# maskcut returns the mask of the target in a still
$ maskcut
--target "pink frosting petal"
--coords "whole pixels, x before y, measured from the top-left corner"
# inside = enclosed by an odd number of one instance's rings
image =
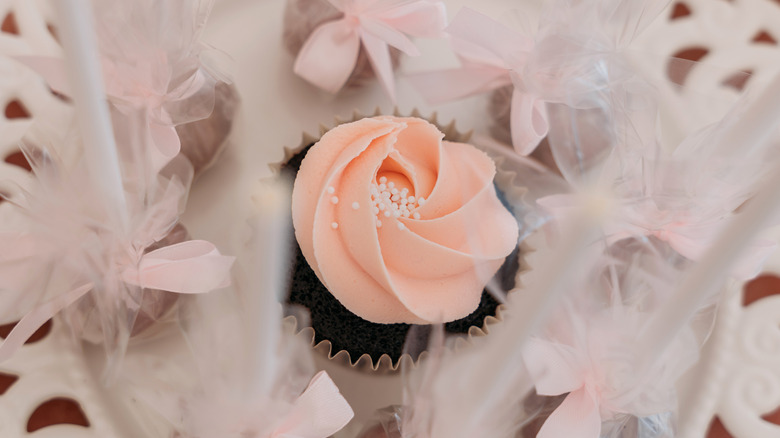
[[[388,123],[370,119],[365,119],[355,123],[340,125],[340,129],[328,131],[317,144],[327,144],[338,145],[338,147],[312,147],[302,162],[294,184],[292,199],[292,211],[293,223],[297,240],[306,259],[320,279],[322,279],[314,255],[314,246],[313,237],[314,217],[319,199],[326,194],[327,187],[326,182],[334,172],[333,168],[338,158],[357,157],[376,138],[389,133],[398,128],[397,124]]]
[[[488,258],[503,260],[515,247],[518,236],[518,227],[515,219],[503,206],[498,199],[492,182],[495,174],[495,165],[489,157],[477,149],[465,144],[444,142],[447,159],[442,161],[447,164],[441,168],[437,185],[425,205],[417,210],[421,215],[421,221],[410,221],[406,224],[413,231],[423,237],[451,249]]]

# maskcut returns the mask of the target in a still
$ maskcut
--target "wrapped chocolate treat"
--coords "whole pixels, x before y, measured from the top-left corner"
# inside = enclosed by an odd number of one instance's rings
[[[563,104],[576,108],[592,108],[601,106],[598,94],[606,88],[614,87],[625,79],[625,67],[616,61],[621,50],[660,13],[666,3],[653,0],[633,3],[611,0],[594,5],[576,4],[568,0],[545,2],[536,23],[519,31],[478,12],[465,8],[458,13],[446,31],[462,68],[422,73],[413,76],[412,81],[426,100],[433,103],[454,100],[477,94],[492,92],[489,111],[494,120],[493,131],[501,141],[510,141],[519,154],[529,155],[549,133],[548,103]],[[603,76],[598,67],[607,64],[613,69],[609,76]],[[627,27],[615,26],[614,22],[631,23]],[[612,20],[618,14],[622,20]],[[549,56],[557,53],[565,54],[560,56]]]
[[[25,309],[11,308],[3,311],[21,312],[25,315],[0,346],[0,360],[8,359],[45,321],[60,313],[76,336],[102,344],[107,352],[112,373],[121,360],[131,336],[144,334],[152,323],[168,314],[177,300],[176,295],[204,293],[228,285],[233,258],[224,256],[209,242],[189,239],[186,230],[177,224],[192,177],[192,168],[186,159],[178,156],[159,169],[149,159],[150,149],[147,118],[142,114],[132,118],[122,115],[114,122],[119,168],[119,199],[106,197],[106,184],[95,182],[93,166],[97,158],[73,136],[64,140],[51,133],[50,142],[22,146],[36,178],[26,191],[10,189],[7,199],[28,220],[0,232],[4,248],[13,248],[0,264],[0,286],[5,303],[24,303]],[[66,162],[57,155],[58,148],[76,151],[75,160]],[[46,136],[38,134],[38,142]]]
[[[238,101],[238,97],[227,76],[212,59],[210,48],[199,40],[211,7],[211,1],[178,0],[170,2],[160,2],[149,0],[130,2],[113,0],[94,2],[100,57],[107,98],[119,114],[134,115],[140,110],[146,113],[153,148],[148,158],[159,168],[181,152],[191,160],[197,174],[212,164],[225,145]],[[60,58],[25,58],[21,60],[42,75],[54,91],[65,96],[72,96],[72,91],[65,77],[65,70]],[[182,132],[187,142],[182,142],[179,136]],[[168,17],[180,17],[171,22]]]
[[[443,3],[432,0],[395,0],[380,3],[364,0],[337,1],[333,0],[288,0],[285,8],[283,42],[288,51],[296,57],[294,68],[295,73],[314,85],[331,93],[336,93],[345,86],[360,86],[369,78],[377,77],[390,98],[395,99],[393,71],[397,66],[401,52],[413,56],[420,53],[407,36],[438,38],[446,25],[446,17]]]
[[[155,323],[163,321],[167,318],[172,318],[179,298],[179,294],[167,292],[159,289],[146,289],[140,299],[137,314],[130,330],[129,336],[134,339],[141,337],[146,338],[151,332],[150,328],[155,327]],[[98,313],[94,311],[97,305],[91,295],[87,295],[74,305],[75,311],[66,312],[69,324],[81,333],[81,337],[90,342],[98,344],[103,342],[103,333],[101,325],[101,319]],[[183,224],[177,223],[167,235],[144,250],[144,254],[169,246],[192,240]]]
[[[236,88],[231,84],[220,82],[215,86],[215,97],[214,110],[206,118],[179,125],[175,128],[181,141],[181,153],[190,161],[193,166],[196,177],[215,163],[224,149],[227,145],[233,122],[233,118],[238,108],[239,98]]]

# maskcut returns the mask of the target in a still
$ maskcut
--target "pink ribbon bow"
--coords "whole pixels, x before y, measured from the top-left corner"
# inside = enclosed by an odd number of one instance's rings
[[[445,31],[452,37],[452,46],[462,64],[462,68],[416,74],[409,78],[426,100],[435,103],[459,99],[493,90],[508,85],[514,85],[511,103],[511,131],[513,144],[518,153],[525,155],[530,154],[547,134],[549,127],[544,100],[540,99],[528,85],[525,69],[535,42],[531,38],[514,31],[486,16],[468,8],[462,8]]]
[[[305,391],[295,401],[292,408],[281,423],[268,438],[326,438],[340,430],[353,418],[354,412],[339,391],[335,384],[325,371],[320,371],[313,377]]]
[[[667,244],[678,253],[689,260],[695,261],[705,254],[733,214],[725,212],[712,213],[701,206],[692,205],[686,208],[675,211],[661,209],[652,198],[640,199],[619,199],[614,217],[602,225],[608,245],[627,238],[654,237]],[[777,245],[773,241],[757,240],[732,269],[731,275],[739,279],[748,279],[757,275],[766,259],[775,251]],[[539,198],[537,203],[559,221],[574,207],[578,195],[570,194],[560,194]]]
[[[538,433],[537,438],[557,438],[561,437],[578,438],[599,438],[601,429],[599,386],[594,374],[587,369],[587,358],[571,347],[533,338],[526,342],[524,359],[535,382],[537,393],[544,396],[556,396],[569,393],[562,403],[547,419]]]
[[[306,389],[291,403],[285,400],[271,398],[267,395],[261,395],[256,399],[247,400],[234,398],[232,393],[215,392],[199,393],[193,398],[183,400],[177,392],[161,397],[158,392],[142,392],[137,395],[168,418],[183,438],[238,438],[245,437],[268,438],[327,438],[342,429],[354,416],[353,411],[334,383],[325,371],[320,371],[310,381]],[[173,396],[173,400],[166,396]]]
[[[557,396],[568,393],[565,399],[547,419],[538,433],[537,438],[599,438],[603,422],[611,420],[620,413],[643,417],[670,411],[675,408],[675,385],[677,380],[698,358],[698,346],[692,332],[686,331],[664,352],[664,358],[644,375],[637,375],[638,364],[632,362],[635,357],[629,353],[647,315],[621,306],[597,315],[576,315],[583,320],[574,322],[568,330],[577,333],[559,334],[568,339],[565,343],[537,338],[530,338],[524,347],[523,360],[535,384],[537,393],[544,396]]]
[[[199,294],[230,285],[229,271],[234,261],[233,257],[223,256],[210,242],[195,240],[180,243],[157,249],[141,256],[137,266],[127,266],[121,274],[122,280],[127,284],[144,288],[153,288],[183,294]],[[86,282],[61,294],[32,310],[21,319],[0,346],[0,362],[7,360],[47,321],[58,313],[78,300],[94,289],[93,282]],[[21,236],[0,234],[0,241],[6,240],[1,246],[12,253],[16,252],[14,242],[24,246],[30,245],[30,234]],[[3,281],[18,284],[23,276],[38,275],[33,266],[25,266],[16,272],[17,281],[12,278]],[[27,263],[36,264],[40,262],[38,257],[27,258]],[[28,248],[23,249],[29,253]]]
[[[426,0],[326,0],[344,14],[342,18],[327,22],[316,28],[304,44],[295,61],[294,72],[312,84],[333,94],[341,89],[353,71],[357,60],[361,44],[366,52],[378,79],[389,96],[395,101],[395,90],[389,45],[411,56],[419,56],[419,51],[406,35],[434,38],[439,37],[446,24],[446,14],[444,5],[438,1]]]
[[[134,64],[132,69],[127,66],[117,65],[110,60],[103,59],[102,64],[106,94],[119,109],[123,111],[128,107],[135,110],[142,107],[147,113],[149,134],[155,147],[150,149],[153,170],[160,170],[179,154],[182,144],[174,126],[182,122],[175,120],[167,107],[200,94],[211,82],[201,70],[195,71],[189,80],[184,81],[172,90],[168,90],[172,72],[160,67],[169,65],[165,53],[159,53],[158,58],[147,64],[142,63]],[[63,59],[44,57],[17,57],[17,59],[38,73],[54,91],[66,96],[72,96],[70,85],[65,73],[65,68]],[[212,108],[206,104],[200,112],[194,111],[188,115],[190,120],[196,120],[207,117]]]

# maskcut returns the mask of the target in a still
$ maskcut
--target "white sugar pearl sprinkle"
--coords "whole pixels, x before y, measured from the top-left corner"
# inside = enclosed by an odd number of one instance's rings
[[[390,217],[392,213],[390,212],[392,211],[387,210],[384,212],[384,216],[386,217]]]
[[[327,191],[330,195],[331,194],[335,193],[335,188],[333,186],[329,186],[327,189]]]
[[[358,210],[360,206],[361,205],[357,202],[353,202],[352,204],[352,208],[355,210]]]
[[[387,182],[387,178],[383,176],[384,177],[380,177],[379,180],[380,184],[388,183]]]
[[[418,220],[422,217],[421,216],[419,212],[414,212],[413,214],[413,218],[417,220]]]
[[[387,184],[387,188],[392,189],[395,187],[395,183],[394,182],[390,182],[388,183]]]
[[[405,225],[403,223],[399,222],[398,223],[398,228],[399,230],[403,230],[405,229]]]
[[[338,229],[338,223],[334,222],[333,223],[332,221],[331,226],[334,230],[337,229]]]
[[[379,221],[377,218],[376,222],[376,226],[377,228],[381,228],[382,227],[382,223],[380,219]]]
[[[331,199],[331,203],[336,204],[338,204],[339,200],[340,199],[336,196],[333,196]]]

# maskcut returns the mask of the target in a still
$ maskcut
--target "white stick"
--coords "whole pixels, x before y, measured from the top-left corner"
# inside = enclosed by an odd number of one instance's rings
[[[250,319],[246,327],[250,332],[249,336],[256,341],[252,359],[253,363],[248,370],[250,374],[248,382],[253,382],[249,386],[250,395],[269,395],[277,375],[277,362],[282,315],[280,303],[283,299],[290,232],[290,203],[291,195],[289,185],[283,179],[270,182],[263,182],[257,186],[253,198],[256,214],[254,220],[255,230],[252,265],[245,267],[251,280],[249,289],[244,291],[244,299]]]
[[[65,51],[65,63],[69,80],[72,86],[78,121],[83,138],[88,169],[93,182],[98,188],[118,224],[124,228],[127,224],[127,208],[116,145],[103,86],[103,81],[94,29],[94,18],[87,0],[56,0],[54,3],[59,21],[59,32]]]

